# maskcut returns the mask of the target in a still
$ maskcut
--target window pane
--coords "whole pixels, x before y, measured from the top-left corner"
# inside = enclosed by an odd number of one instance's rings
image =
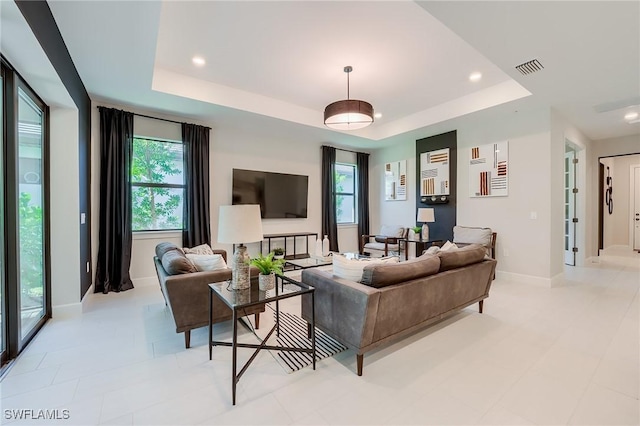
[[[355,184],[354,171],[355,167],[351,165],[336,164],[336,193],[344,193],[355,194]]]
[[[3,294],[5,283],[5,272],[4,255],[5,246],[4,227],[4,219],[5,215],[4,208],[4,158],[5,142],[3,129],[4,117],[4,112],[3,108],[4,100],[4,96],[3,92],[4,88],[2,75],[0,75],[0,137],[1,141],[0,146],[0,346],[0,355],[6,350],[6,340],[4,331],[6,324]],[[0,365],[3,357],[0,356]]]
[[[336,209],[337,223],[355,223],[355,197],[352,195],[338,195],[336,198]]]
[[[43,174],[42,158],[43,144],[43,112],[28,96],[25,92],[19,90],[18,108],[19,194],[20,293],[21,319],[21,339],[27,335],[44,314],[44,239],[43,184],[42,180]]]
[[[158,183],[177,184],[181,185],[184,183],[183,172],[183,145],[178,143],[174,143],[138,138],[134,138],[133,143],[132,176],[132,182],[137,183]]]
[[[183,198],[184,190],[181,188],[168,188],[148,187],[132,185],[132,222],[133,231],[150,230],[183,229]]]

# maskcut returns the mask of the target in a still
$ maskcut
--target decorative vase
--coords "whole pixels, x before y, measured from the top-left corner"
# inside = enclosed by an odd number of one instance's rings
[[[420,241],[421,237],[421,233],[417,233],[412,229],[409,230],[408,238],[409,240],[416,241]]]
[[[259,275],[259,289],[263,291],[271,290],[271,289],[275,288],[275,284],[276,280],[274,272],[269,273],[271,274],[265,275],[261,273]]]
[[[324,238],[322,242],[322,251],[321,255],[324,257],[328,256],[330,251],[330,245],[328,237],[328,235],[324,235]]]
[[[284,258],[284,254],[278,255],[274,254],[273,258],[276,259],[282,259]]]
[[[427,225],[425,223],[422,228],[422,240],[425,241],[429,241],[429,229]]]
[[[318,257],[322,257],[323,255],[323,243],[321,239],[319,237],[316,241],[315,246],[315,255]]]

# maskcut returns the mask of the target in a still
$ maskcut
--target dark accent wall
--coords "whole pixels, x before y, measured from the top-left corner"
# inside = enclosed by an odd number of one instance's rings
[[[457,135],[456,130],[449,132],[417,140],[416,145],[416,208],[434,208],[435,218],[435,222],[429,224],[429,238],[432,240],[453,240],[453,228],[456,224],[457,174]],[[420,179],[420,155],[425,152],[436,150],[446,148],[450,148],[450,158],[449,173],[450,191],[449,202],[445,204],[427,204],[421,202],[420,191],[421,184]]]
[[[90,143],[91,137],[91,101],[84,85],[76,69],[48,5],[46,1],[16,0],[17,5],[41,46],[76,105],[78,109],[79,119],[79,204],[78,221],[80,228],[80,254],[81,258],[80,283],[80,299],[84,296],[91,284],[91,270],[87,272],[86,267],[87,261],[91,266],[91,231],[90,227],[91,219],[91,169],[90,165],[91,151]],[[80,224],[80,213],[85,213],[85,224]],[[52,150],[56,148],[52,146]]]

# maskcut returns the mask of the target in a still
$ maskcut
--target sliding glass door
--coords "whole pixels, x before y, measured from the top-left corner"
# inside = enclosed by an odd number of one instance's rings
[[[45,247],[44,232],[45,228],[44,213],[43,162],[44,136],[44,106],[23,87],[18,86],[18,211],[19,227],[18,231],[20,276],[19,294],[20,304],[20,341],[27,337],[45,315],[45,282],[44,263]]]
[[[4,221],[5,215],[4,192],[4,184],[5,180],[4,165],[5,140],[4,133],[4,68],[0,74],[0,138],[1,142],[0,157],[0,250],[0,340],[1,344],[0,351],[0,365],[4,364],[7,359],[7,339],[6,332],[7,320],[6,318],[7,314],[5,294],[5,286],[6,280],[5,275],[5,248]]]
[[[2,142],[0,153],[0,337],[1,346],[0,367],[17,356],[50,316],[51,304],[49,277],[48,232],[48,108],[13,68],[2,58],[0,85],[0,138]]]

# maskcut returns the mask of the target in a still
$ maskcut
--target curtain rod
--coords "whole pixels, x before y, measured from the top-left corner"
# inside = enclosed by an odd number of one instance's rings
[[[129,111],[125,111],[131,113],[134,115],[146,118],[148,118],[163,121],[177,124],[181,124],[186,123],[184,124],[189,124],[191,123],[181,122],[177,121],[168,119],[155,117],[143,114],[135,113]],[[97,107],[100,108],[109,108],[111,107],[99,106]],[[210,130],[212,128],[207,126],[202,126]],[[126,110],[121,110],[124,111]]]
[[[335,147],[333,147],[329,145],[322,145],[325,146],[335,148],[336,150],[340,150],[345,152],[349,152],[358,154],[360,153],[369,154],[370,156],[370,153],[364,152],[360,152],[346,149]]]

